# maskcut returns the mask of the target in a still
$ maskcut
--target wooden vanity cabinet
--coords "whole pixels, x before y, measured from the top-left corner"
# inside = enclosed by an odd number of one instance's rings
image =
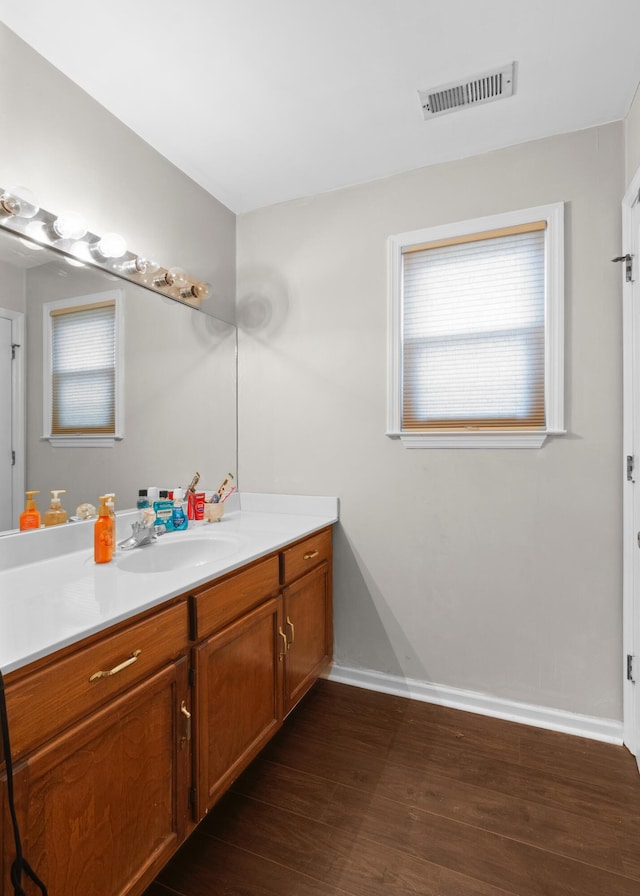
[[[310,688],[331,660],[333,648],[332,603],[332,553],[331,530],[324,530],[285,550],[281,555],[281,576],[283,583],[283,612],[287,642],[284,660],[284,715],[288,714]]]
[[[196,691],[195,714],[196,749],[194,754],[195,766],[197,820],[201,818],[273,736],[282,720],[282,666],[278,654],[278,630],[282,627],[281,604],[280,599],[272,598],[198,645],[194,650]]]
[[[47,885],[49,896],[136,896],[147,887],[184,838],[187,826],[191,767],[188,723],[189,699],[186,610],[184,602],[58,660],[54,658],[41,670],[11,677],[7,685],[7,701],[12,740],[15,804],[26,859]],[[3,771],[1,792],[2,814],[2,893],[14,892],[10,884],[10,868],[15,852],[7,802],[6,779]],[[39,892],[25,876],[22,884],[28,896]],[[121,671],[89,681],[96,672],[110,671],[120,665]],[[51,730],[52,706],[59,716],[58,730]],[[157,634],[162,645],[145,649]],[[77,675],[72,679],[63,677],[71,668]]]
[[[309,689],[331,658],[333,638],[332,621],[331,530],[324,530],[190,597],[192,638],[197,642],[194,648],[194,769],[196,820],[200,820],[264,746],[280,726],[284,717]]]
[[[320,674],[332,655],[332,565],[331,528],[327,528],[173,601],[7,676],[6,691],[14,764],[14,792],[25,857],[47,886],[50,896],[139,896],[193,828],[276,732],[285,717]],[[7,802],[6,777],[0,764],[0,894],[12,892],[9,874],[15,852]],[[23,886],[29,896],[39,891],[24,877]]]
[[[199,821],[209,809],[275,733],[282,720],[282,664],[277,651],[281,649],[282,609],[279,593],[279,562],[277,556],[271,556],[202,590],[190,598],[191,635],[196,644],[193,650],[194,690],[194,748],[195,818]]]

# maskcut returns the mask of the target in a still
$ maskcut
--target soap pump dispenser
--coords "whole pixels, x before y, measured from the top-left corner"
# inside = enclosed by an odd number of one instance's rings
[[[20,515],[19,526],[20,531],[24,531],[32,529],[39,529],[41,522],[40,514],[33,496],[39,494],[39,490],[33,490],[25,492],[26,496],[25,509]]]
[[[110,496],[100,496],[100,507],[98,513],[98,518],[94,525],[94,559],[97,564],[106,563],[112,561],[114,546],[114,522],[109,505],[109,500]]]
[[[44,516],[44,526],[49,527],[67,522],[68,517],[67,513],[61,506],[60,495],[67,492],[63,489],[51,490],[51,504],[49,509]]]

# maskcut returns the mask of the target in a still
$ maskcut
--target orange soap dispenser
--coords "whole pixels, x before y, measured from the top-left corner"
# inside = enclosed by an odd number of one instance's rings
[[[20,515],[19,522],[19,530],[23,531],[40,528],[41,520],[40,514],[33,496],[39,494],[39,489],[25,492],[26,496],[25,509]]]
[[[108,502],[109,496],[101,496],[99,499],[101,503],[98,513],[98,518],[94,526],[94,559],[97,564],[110,562],[113,556],[114,542],[114,522]]]

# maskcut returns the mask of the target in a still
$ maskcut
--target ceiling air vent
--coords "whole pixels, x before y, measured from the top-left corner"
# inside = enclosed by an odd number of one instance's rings
[[[468,106],[484,104],[512,96],[514,89],[514,77],[515,61],[508,65],[461,80],[431,88],[418,90],[424,116],[427,120],[456,110]]]

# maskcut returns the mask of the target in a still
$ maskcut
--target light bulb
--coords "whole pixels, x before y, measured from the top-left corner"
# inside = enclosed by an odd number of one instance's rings
[[[65,211],[58,216],[53,223],[53,230],[60,238],[65,239],[79,240],[83,238],[87,232],[87,227],[82,217],[77,213],[73,211]]]
[[[154,273],[159,269],[160,265],[152,260],[139,256],[134,259],[128,261],[122,265],[122,271],[126,273],[139,274],[149,274]]]
[[[179,289],[187,286],[188,279],[185,271],[177,267],[172,267],[165,272],[162,276],[154,280],[154,285],[160,288],[174,287]]]
[[[119,258],[127,252],[126,242],[123,237],[115,233],[107,233],[102,237],[94,247],[99,255],[106,259],[113,258]]]
[[[194,298],[201,302],[206,297],[209,291],[209,285],[201,282],[197,282],[186,288],[181,290],[180,294],[182,298],[186,299],[190,298]]]
[[[72,254],[82,261],[92,261],[91,253],[89,247],[85,241],[78,241],[73,243],[69,250]]]
[[[153,285],[159,288],[166,288],[168,285],[167,279],[168,273],[166,270],[162,275],[158,277],[153,280]]]
[[[173,267],[168,270],[166,277],[167,284],[172,287],[181,288],[186,286],[188,282],[186,272],[182,269],[178,267]]]
[[[45,223],[31,220],[24,229],[25,235],[34,240],[40,243],[50,244],[50,242],[48,229]]]
[[[23,186],[15,186],[3,192],[0,196],[0,209],[6,214],[29,219],[35,216],[39,210],[39,206],[36,198],[32,191]]]

